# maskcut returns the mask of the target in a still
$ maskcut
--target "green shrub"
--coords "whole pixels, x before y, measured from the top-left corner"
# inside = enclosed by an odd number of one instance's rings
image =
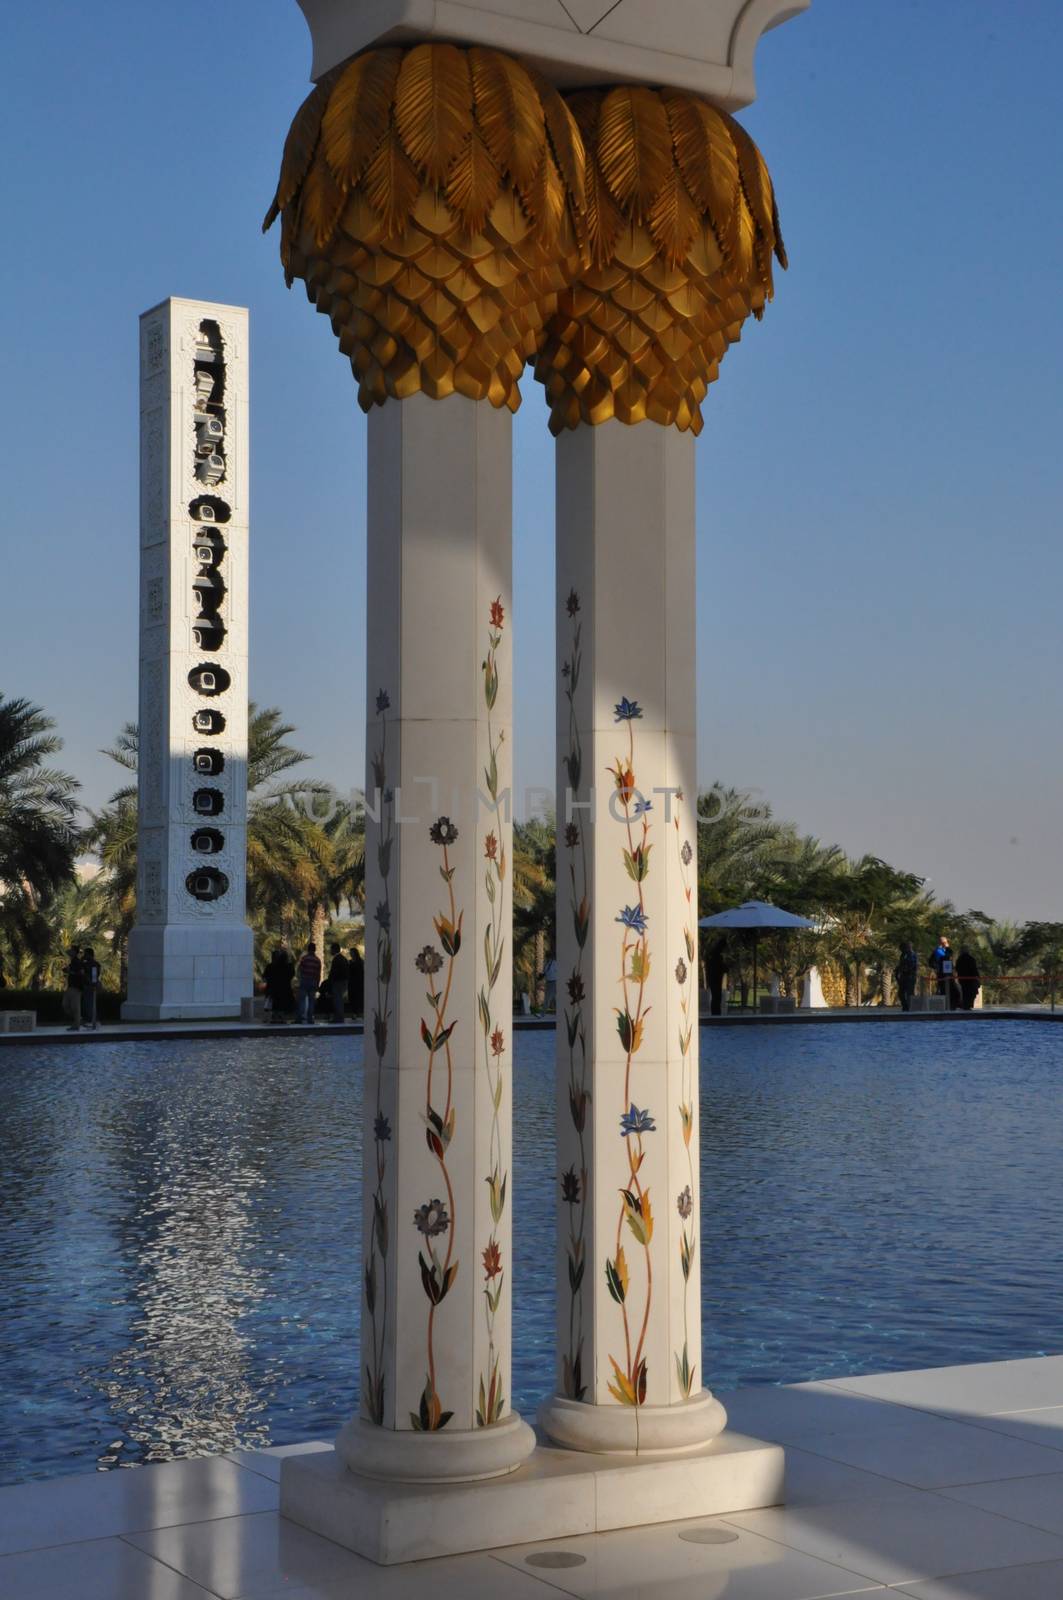
[[[5,988],[0,989],[0,1010],[28,1010],[37,1012],[38,1025],[59,1024],[67,1021],[63,1008],[63,995],[61,991]],[[97,997],[97,1019],[102,1022],[118,1022],[122,998],[119,994],[101,989]]]

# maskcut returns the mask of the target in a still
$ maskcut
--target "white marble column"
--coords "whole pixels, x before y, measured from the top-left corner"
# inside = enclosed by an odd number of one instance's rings
[[[690,1451],[712,1439],[725,1425],[724,1409],[702,1387],[699,1253],[695,665],[695,533],[694,438],[671,428],[610,422],[562,434],[557,443],[558,742],[558,1391],[542,1407],[541,1422],[554,1441],[579,1450],[648,1454]]]
[[[361,1328],[361,1416],[344,1427],[336,1448],[345,1465],[368,1477],[457,1480],[507,1473],[534,1447],[531,1431],[511,1410],[511,819],[511,417],[506,412],[456,396],[439,403],[417,395],[373,411],[369,418],[366,1009],[364,1124],[364,1262]]]

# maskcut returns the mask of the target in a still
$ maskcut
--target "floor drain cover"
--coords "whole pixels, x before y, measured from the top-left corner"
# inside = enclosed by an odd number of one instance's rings
[[[698,1544],[721,1544],[736,1541],[740,1535],[732,1529],[721,1527],[706,1526],[683,1530],[678,1534],[681,1540]]]
[[[584,1556],[573,1552],[555,1551],[532,1553],[525,1558],[526,1564],[537,1567],[555,1569],[570,1568],[585,1564],[586,1560]]]

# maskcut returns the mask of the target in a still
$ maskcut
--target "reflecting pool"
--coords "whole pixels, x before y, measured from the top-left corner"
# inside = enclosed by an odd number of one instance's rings
[[[356,1405],[360,1215],[360,1038],[266,1036],[250,1039],[38,1046],[0,1050],[0,1482],[330,1435]],[[1042,1023],[975,1020],[944,1024],[755,1026],[702,1031],[703,1282],[706,1378],[717,1389],[879,1370],[1026,1356],[1063,1348],[1063,1293],[1056,1242],[1063,1197],[1059,1128],[1063,1031]],[[515,1137],[515,1403],[529,1414],[550,1383],[553,1336],[553,1034],[517,1034]]]

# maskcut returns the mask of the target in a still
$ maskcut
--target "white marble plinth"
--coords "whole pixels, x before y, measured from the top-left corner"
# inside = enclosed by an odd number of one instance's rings
[[[281,1515],[382,1565],[496,1548],[519,1542],[592,1533],[775,1505],[784,1499],[784,1455],[782,1447],[725,1431],[708,1448],[673,1460],[648,1460],[585,1454],[541,1444],[524,1466],[506,1476],[462,1484],[434,1485],[388,1482],[356,1476],[345,1468],[334,1450],[286,1458],[281,1469]]]
[[[251,994],[254,980],[253,931],[245,924],[202,928],[170,925],[159,927],[145,925],[132,929],[129,940],[129,993],[121,1012],[123,1021],[153,1021],[241,1017],[241,1001]]]

